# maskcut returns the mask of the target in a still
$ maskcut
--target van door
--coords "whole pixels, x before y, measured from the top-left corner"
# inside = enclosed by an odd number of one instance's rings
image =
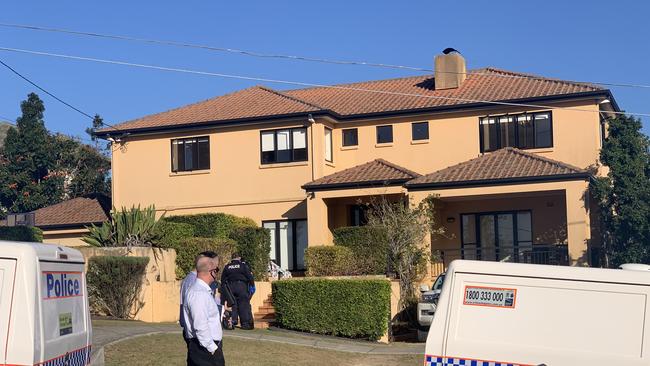
[[[41,260],[39,263],[40,267],[40,288],[43,349],[42,361],[56,360],[65,364],[78,364],[86,364],[78,361],[87,361],[90,353],[90,322],[87,304],[87,296],[84,267],[83,263],[58,262]]]
[[[3,340],[0,344],[0,364],[5,364],[6,362],[5,355],[6,357],[6,343],[4,340],[8,339],[10,313],[13,300],[13,296],[15,277],[16,259],[7,259],[1,258],[0,261],[0,335],[1,333],[0,339]]]

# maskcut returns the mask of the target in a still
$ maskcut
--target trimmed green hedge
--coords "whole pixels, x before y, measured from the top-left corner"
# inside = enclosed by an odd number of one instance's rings
[[[160,219],[155,228],[155,233],[158,238],[157,242],[155,243],[157,247],[164,248],[176,248],[179,242],[189,238],[194,237],[194,226],[184,223],[171,222]]]
[[[390,315],[390,305],[391,287],[389,281],[376,279],[296,279],[276,281],[272,284],[273,303],[278,324],[284,328],[309,332],[313,333],[376,340],[380,339],[387,331]]]
[[[233,230],[230,234],[230,239],[236,242],[236,246],[237,250],[242,257],[249,265],[253,273],[255,280],[263,280],[267,277],[268,264],[270,260],[270,236],[267,229],[256,227],[241,227]],[[227,262],[230,257],[223,259]]]
[[[140,310],[144,303],[140,302],[139,297],[149,258],[145,257],[101,256],[96,256],[89,259],[87,278],[88,291],[91,308],[96,312],[124,319],[130,319]]]
[[[358,271],[355,261],[354,255],[351,249],[340,246],[333,246],[324,246],[308,247],[305,252],[305,263],[307,270],[306,275],[315,277],[320,276],[333,276],[356,275]]]
[[[194,228],[194,237],[214,238],[218,237],[223,238],[229,237],[233,230],[242,227],[258,227],[252,219],[240,217],[223,213],[206,213],[204,214],[186,215],[165,217],[163,220],[169,222],[182,223],[191,224]]]
[[[0,227],[0,240],[16,241],[31,242],[43,242],[43,234],[42,230],[36,227],[18,226],[14,226],[10,227]]]
[[[388,248],[386,236],[384,231],[380,229],[368,226],[357,226],[353,227],[342,227],[334,230],[334,245],[341,246],[351,249],[355,257],[355,263],[359,274],[369,275],[384,274],[387,272]]]
[[[201,252],[210,250],[217,253],[222,262],[220,265],[221,267],[230,260],[232,254],[236,249],[236,244],[232,239],[224,238],[189,238],[179,241],[174,248],[177,255],[176,262],[176,272],[177,278],[181,279],[194,269],[195,264],[194,261],[197,254]]]

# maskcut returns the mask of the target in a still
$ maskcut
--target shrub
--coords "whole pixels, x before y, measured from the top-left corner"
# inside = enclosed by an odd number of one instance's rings
[[[388,253],[388,247],[385,232],[379,228],[368,226],[356,226],[352,227],[342,227],[334,230],[334,245],[343,246],[351,249],[355,257],[355,263],[360,274],[373,275],[387,273]]]
[[[165,248],[177,248],[179,242],[189,238],[194,237],[194,228],[192,225],[185,223],[178,223],[165,220],[160,220],[157,225],[155,231],[158,238],[157,242],[155,244],[156,247]]]
[[[278,324],[285,328],[321,334],[377,340],[383,336],[387,331],[390,314],[390,303],[391,289],[389,281],[377,279],[300,279],[275,281],[272,285],[273,303]]]
[[[111,218],[100,226],[91,225],[89,234],[82,238],[83,241],[93,246],[108,247],[123,246],[130,247],[135,246],[139,247],[152,246],[157,242],[156,229],[157,224],[155,207],[152,205],[143,209],[139,206],[128,209],[124,207],[119,211],[113,209],[110,214]]]
[[[230,259],[232,254],[236,249],[236,244],[232,239],[224,238],[187,238],[178,242],[174,248],[177,254],[176,261],[176,272],[177,278],[181,279],[194,269],[195,264],[194,261],[197,254],[201,252],[210,250],[217,253],[222,261],[221,266]]]
[[[35,227],[19,226],[13,226],[11,227],[0,227],[0,240],[16,241],[33,242],[43,242],[43,233],[41,229]]]
[[[308,248],[305,252],[305,264],[307,269],[306,276],[332,276],[353,275],[358,273],[357,268],[355,264],[354,255],[351,249],[340,246],[317,246]]]
[[[268,264],[270,260],[270,237],[267,229],[256,227],[241,227],[231,231],[230,238],[235,241],[237,250],[242,257],[250,266],[256,280],[263,280],[267,277]]]
[[[198,237],[213,238],[218,237],[223,238],[227,238],[234,229],[241,227],[256,227],[257,225],[252,219],[239,217],[223,213],[204,213],[206,214],[186,215],[166,217],[165,221],[191,224],[194,228],[194,235]]]
[[[145,257],[99,256],[90,258],[87,276],[89,297],[93,309],[111,316],[124,319],[130,319],[139,311],[144,304],[138,300],[149,258]]]

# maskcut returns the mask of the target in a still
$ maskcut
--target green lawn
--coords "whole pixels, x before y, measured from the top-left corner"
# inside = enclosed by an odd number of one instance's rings
[[[308,347],[289,345],[274,342],[247,340],[227,338],[224,343],[224,350],[227,365],[236,366],[280,365],[303,366],[366,366],[421,365],[423,361],[423,355],[370,355],[333,351]],[[127,365],[185,365],[186,351],[185,344],[179,334],[160,334],[158,335],[144,336],[120,342],[105,348],[106,366]]]

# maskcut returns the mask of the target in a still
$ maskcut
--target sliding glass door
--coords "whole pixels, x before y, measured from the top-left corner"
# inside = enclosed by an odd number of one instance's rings
[[[282,268],[286,270],[302,270],[305,268],[304,261],[304,252],[307,246],[307,220],[277,220],[275,221],[263,221],[263,227],[269,230],[271,246],[270,253],[270,258]]]
[[[515,211],[511,212],[461,214],[461,238],[462,258],[495,261],[518,261],[519,255],[524,251],[532,249],[532,215],[530,211]]]

